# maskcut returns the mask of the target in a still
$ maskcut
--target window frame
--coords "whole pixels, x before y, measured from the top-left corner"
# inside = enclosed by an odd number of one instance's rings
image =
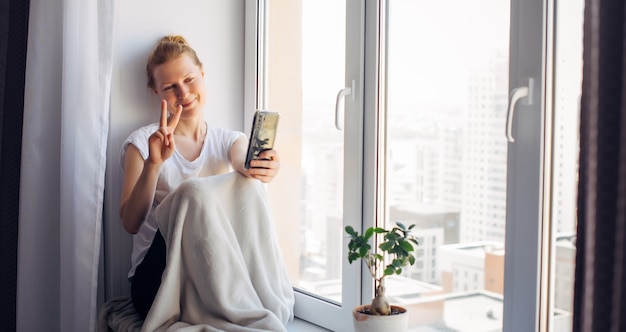
[[[547,214],[549,207],[550,166],[551,158],[549,157],[551,140],[550,132],[551,116],[546,110],[548,106],[547,97],[552,93],[546,93],[551,74],[547,71],[551,68],[551,38],[549,38],[549,8],[553,8],[551,0],[511,0],[509,71],[509,92],[520,86],[529,86],[530,97],[517,103],[513,121],[513,135],[516,141],[508,143],[507,154],[507,185],[504,288],[504,311],[503,330],[517,332],[546,329],[547,315],[545,278],[549,276],[549,260],[545,255],[550,251],[549,222],[550,218]]]
[[[346,152],[344,159],[344,227],[349,225],[358,230],[362,230],[364,217],[362,212],[363,154],[363,99],[359,96],[363,96],[364,48],[364,32],[363,34],[365,6],[362,0],[346,0],[346,57],[352,60],[347,61],[345,77],[346,86],[352,86],[352,96],[344,99],[344,148]],[[260,108],[267,108],[269,103],[267,89],[269,72],[268,61],[271,52],[266,48],[271,42],[271,30],[268,18],[271,10],[269,1],[261,0],[246,0],[245,5],[246,24],[245,31],[245,92],[244,129],[248,132],[254,110]],[[364,268],[359,264],[350,264],[346,258],[342,263],[342,300],[340,305],[320,298],[305,291],[295,288],[295,317],[334,331],[346,331],[352,329],[352,309],[361,303],[361,278]],[[348,238],[344,238],[343,251],[347,246]]]
[[[549,215],[550,186],[551,104],[550,93],[546,93],[552,86],[552,29],[554,10],[554,0],[511,0],[511,21],[509,67],[509,89],[527,84],[529,76],[535,80],[530,92],[536,97],[530,105],[517,105],[513,126],[515,142],[508,145],[506,235],[505,245],[504,310],[503,331],[549,330],[551,310],[549,291],[551,253]],[[346,60],[345,86],[352,86],[354,98],[345,98],[344,215],[344,226],[350,225],[359,231],[375,225],[382,225],[387,218],[385,214],[384,180],[385,168],[384,159],[385,143],[384,139],[385,117],[384,111],[385,95],[379,91],[384,88],[386,58],[384,48],[386,35],[378,30],[385,24],[386,6],[388,0],[346,0]],[[297,290],[295,312],[297,317],[332,330],[350,330],[352,325],[351,310],[374,295],[373,280],[362,264],[349,264],[346,258],[343,262],[343,300],[339,306]],[[268,23],[261,15],[269,15],[266,0],[246,0],[246,46],[246,50],[245,123],[248,127],[254,109],[266,107],[266,50]]]

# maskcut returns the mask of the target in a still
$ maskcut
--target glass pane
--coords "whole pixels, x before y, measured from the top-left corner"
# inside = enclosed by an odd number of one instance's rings
[[[415,265],[405,269],[402,275],[387,281],[387,292],[392,303],[406,307],[410,312],[411,331],[498,331],[503,328],[504,252],[506,209],[507,142],[504,135],[508,92],[509,26],[510,10],[508,1],[494,0],[444,0],[436,1],[414,0],[388,0],[388,24],[386,105],[387,125],[386,203],[387,223],[398,221],[416,225],[414,234],[420,239],[419,256]]]
[[[294,285],[300,289],[337,302],[341,302],[341,275],[343,236],[343,132],[335,129],[335,99],[339,90],[344,87],[346,5],[345,1],[329,0],[302,0],[302,138],[301,151],[302,155],[300,181],[302,186],[301,195],[301,215],[300,244],[301,248],[299,276]]]
[[[580,101],[582,82],[583,13],[584,0],[569,0],[566,6],[558,6],[556,21],[556,38],[555,57],[554,130],[553,171],[552,224],[554,237],[551,250],[555,253],[551,283],[554,289],[552,331],[563,332],[572,330],[573,298],[576,248],[576,200],[578,173],[578,154]]]

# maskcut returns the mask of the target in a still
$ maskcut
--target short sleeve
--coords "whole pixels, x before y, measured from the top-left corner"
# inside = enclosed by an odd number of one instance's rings
[[[127,139],[123,142],[120,153],[120,164],[123,170],[124,166],[124,162],[129,143],[136,147],[139,151],[141,155],[144,160],[148,158],[149,152],[148,137],[157,130],[158,125],[155,123],[150,125],[139,128],[129,135]]]
[[[224,148],[227,152],[227,154],[230,150],[230,149],[235,142],[240,136],[244,136],[245,138],[245,134],[243,132],[230,130],[227,129],[223,129],[223,136]]]

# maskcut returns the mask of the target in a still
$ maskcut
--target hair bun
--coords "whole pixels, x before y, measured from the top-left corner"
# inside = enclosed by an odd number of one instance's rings
[[[187,41],[183,36],[179,35],[167,35],[161,39],[161,43],[166,42],[177,43],[183,45],[189,45]]]

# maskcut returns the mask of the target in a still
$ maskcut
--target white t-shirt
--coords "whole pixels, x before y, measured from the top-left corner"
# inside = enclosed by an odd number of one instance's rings
[[[151,210],[138,231],[133,237],[133,246],[131,258],[131,268],[128,275],[129,279],[133,276],[137,267],[145,256],[154,238],[158,226],[156,221],[155,208],[169,193],[175,189],[184,181],[190,178],[211,176],[225,173],[232,171],[229,155],[230,148],[237,138],[244,133],[226,129],[208,127],[201,152],[198,158],[192,161],[186,160],[176,149],[170,158],[164,162],[157,181],[156,192]],[[158,129],[158,122],[138,129],[131,134],[123,143],[120,158],[123,170],[125,155],[129,144],[134,145],[139,151],[144,160],[148,158],[149,152],[148,137]]]

